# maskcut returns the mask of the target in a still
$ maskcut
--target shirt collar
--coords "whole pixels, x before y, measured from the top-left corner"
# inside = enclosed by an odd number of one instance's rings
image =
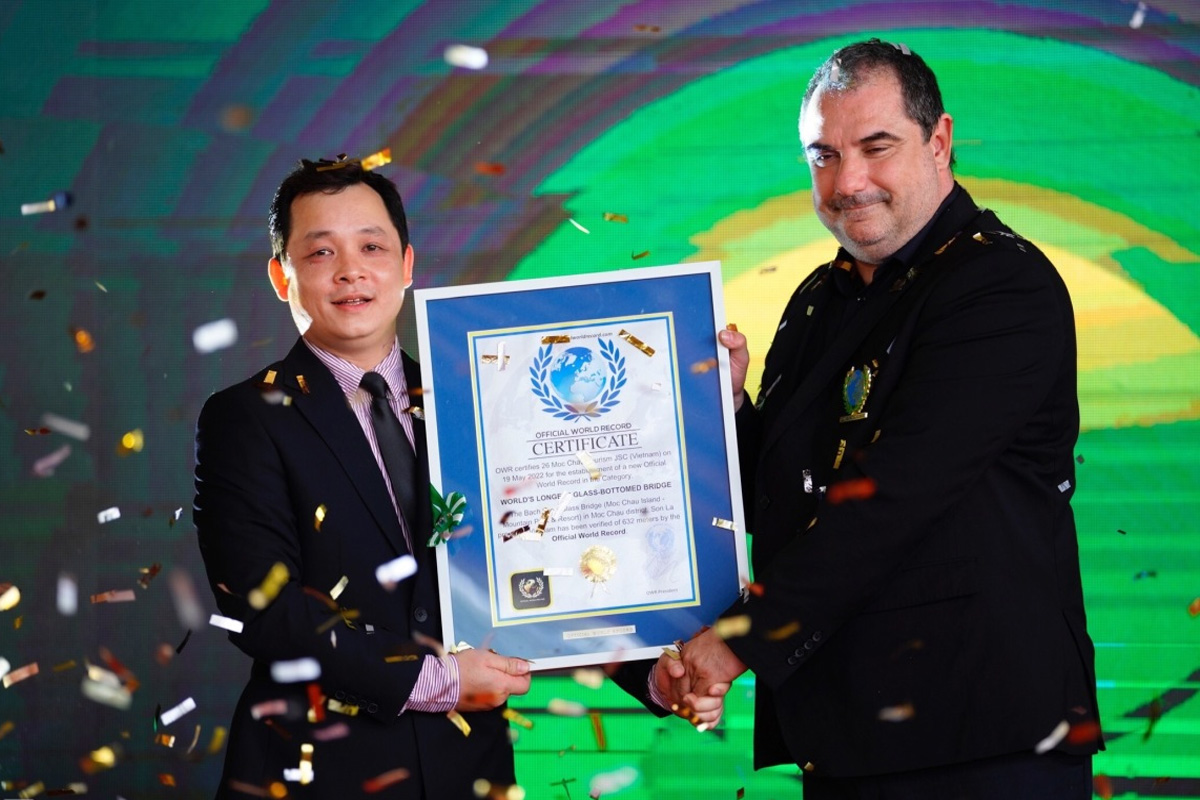
[[[358,393],[362,378],[367,371],[348,361],[319,347],[302,337],[305,344],[312,352],[330,371],[345,395],[352,400]],[[401,349],[398,344],[398,340],[394,340],[392,348],[384,359],[371,370],[383,376],[386,381],[393,396],[403,398],[408,394],[401,357]]]

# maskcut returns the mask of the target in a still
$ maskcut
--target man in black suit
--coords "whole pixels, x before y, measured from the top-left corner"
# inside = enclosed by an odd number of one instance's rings
[[[801,109],[800,134],[811,170],[815,211],[842,246],[834,260],[811,273],[791,298],[767,357],[757,405],[745,402],[746,340],[734,331],[721,332],[733,365],[739,447],[757,586],[722,616],[749,618],[750,632],[722,640],[714,626],[682,649],[688,689],[724,686],[748,668],[756,674],[755,766],[794,763],[803,768],[804,798],[972,798],[1091,798],[1091,755],[1099,747],[1093,646],[1086,631],[1075,527],[1069,502],[1074,489],[1073,448],[1078,432],[1075,331],[1067,289],[1046,256],[972,201],[952,175],[952,127],[932,71],[908,47],[872,40],[836,51],[812,77]]]
[[[288,302],[302,337],[288,355],[251,378],[209,398],[197,427],[195,520],[206,568],[221,613],[245,626],[229,638],[255,662],[234,715],[219,797],[247,796],[281,784],[290,797],[338,798],[362,795],[393,798],[468,798],[478,779],[494,785],[515,784],[513,753],[501,707],[508,696],[529,690],[529,664],[475,648],[447,656],[438,652],[441,629],[424,432],[420,416],[419,369],[398,346],[396,318],[411,280],[414,259],[401,198],[391,181],[352,162],[303,163],[282,182],[272,206],[270,278],[280,298]],[[390,576],[377,574],[377,567],[395,562],[403,568]]]

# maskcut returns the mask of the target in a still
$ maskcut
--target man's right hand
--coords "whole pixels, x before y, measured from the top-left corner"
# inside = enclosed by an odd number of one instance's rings
[[[519,658],[502,656],[487,650],[469,649],[457,653],[452,656],[457,662],[459,672],[460,688],[459,700],[455,708],[459,711],[484,711],[493,709],[504,703],[512,695],[526,694],[530,687],[530,666],[528,661]]]
[[[729,350],[730,367],[732,382],[733,406],[735,412],[739,410],[745,397],[744,390],[745,381],[750,361],[750,356],[746,337],[736,330],[736,326],[732,325],[718,333],[718,341]]]

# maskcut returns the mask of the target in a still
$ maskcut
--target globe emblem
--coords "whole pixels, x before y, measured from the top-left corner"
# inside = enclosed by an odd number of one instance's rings
[[[587,347],[577,346],[568,348],[560,353],[551,365],[549,373],[549,382],[560,397],[571,404],[587,403],[597,398],[604,389],[606,381],[605,365],[594,358],[593,352]]]

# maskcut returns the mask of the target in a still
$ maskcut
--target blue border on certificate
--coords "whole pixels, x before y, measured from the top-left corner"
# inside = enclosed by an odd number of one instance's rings
[[[562,278],[419,290],[415,293],[433,481],[443,492],[460,491],[468,501],[457,535],[439,548],[438,559],[446,643],[465,642],[532,659],[539,669],[650,657],[678,638],[688,638],[735,602],[748,574],[726,351],[717,344],[718,321],[723,318],[719,264],[712,262]],[[680,420],[680,452],[685,464],[699,602],[645,610],[607,609],[602,613],[532,621],[517,625],[493,625],[494,595],[507,590],[506,575],[491,575],[485,536],[492,536],[498,512],[481,493],[483,480],[472,373],[478,362],[471,340],[481,332],[509,329],[565,328],[586,320],[666,316],[672,317]]]

